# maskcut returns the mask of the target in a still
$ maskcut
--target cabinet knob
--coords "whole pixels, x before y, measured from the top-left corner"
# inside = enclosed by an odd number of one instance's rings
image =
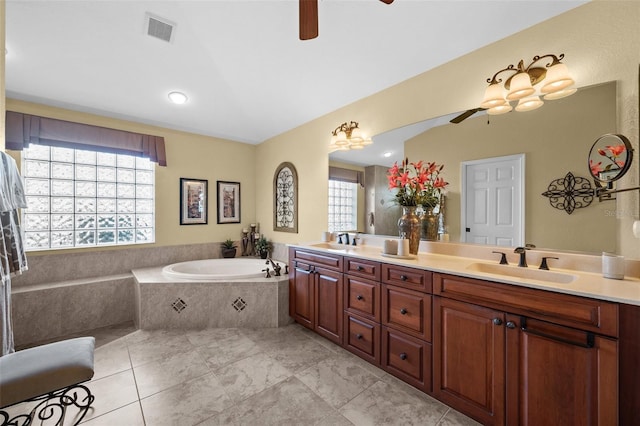
[[[365,298],[361,295],[357,295],[356,298],[358,300],[362,300]]]
[[[359,264],[356,268],[357,271],[362,271],[365,269],[361,266]]]
[[[400,278],[400,280],[405,281],[409,278],[408,277],[404,275],[401,275]]]
[[[399,356],[401,360],[406,360],[407,358],[407,354],[405,353],[401,353]]]
[[[401,307],[400,312],[403,315],[407,314],[408,311],[406,310],[408,309],[402,308]]]
[[[499,325],[497,326],[502,325],[503,321],[499,318],[494,318],[493,320],[493,324],[497,325]]]
[[[514,329],[516,328],[516,324],[514,322],[510,321],[509,320],[506,324],[506,327],[510,329]]]
[[[356,339],[361,340],[362,340],[363,336],[362,334],[358,333],[356,335]]]

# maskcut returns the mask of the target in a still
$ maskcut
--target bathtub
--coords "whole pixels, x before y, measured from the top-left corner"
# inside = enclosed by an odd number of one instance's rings
[[[141,329],[188,329],[249,327],[254,328],[279,327],[293,322],[288,314],[288,276],[285,272],[285,262],[278,262],[282,267],[281,276],[275,277],[270,263],[271,276],[267,278],[262,270],[268,268],[265,260],[249,258],[199,260],[172,264],[164,266],[132,270],[135,281],[135,324]]]
[[[271,264],[267,265],[266,261],[262,259],[248,258],[222,258],[218,259],[209,259],[192,261],[177,263],[166,266],[162,269],[162,273],[167,277],[180,279],[202,281],[217,281],[256,278],[264,277],[266,273],[263,270],[269,267],[273,276]],[[284,271],[284,265],[281,270]]]

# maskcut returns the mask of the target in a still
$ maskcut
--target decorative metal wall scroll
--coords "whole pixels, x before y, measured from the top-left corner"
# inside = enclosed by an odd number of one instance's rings
[[[297,201],[298,197],[297,193],[298,181],[297,173],[295,167],[290,162],[286,162],[279,165],[274,176],[274,230],[278,231],[298,233],[298,220],[297,213],[298,203]]]
[[[569,215],[577,208],[583,208],[589,206],[593,200],[595,195],[595,191],[590,182],[587,178],[579,177],[575,177],[570,171],[564,177],[554,180],[550,183],[547,190],[542,195],[549,198],[549,201],[552,207],[563,210]]]

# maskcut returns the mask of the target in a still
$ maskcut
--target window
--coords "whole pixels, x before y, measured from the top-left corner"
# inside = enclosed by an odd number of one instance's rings
[[[25,232],[25,248],[30,251],[39,250],[133,244],[152,243],[155,239],[154,193],[154,166],[150,159],[127,155],[32,144],[22,152],[22,172],[25,182],[25,191],[29,208],[23,210],[23,225]]]
[[[357,230],[357,192],[358,184],[354,183],[335,180],[329,180],[328,221],[329,232]]]

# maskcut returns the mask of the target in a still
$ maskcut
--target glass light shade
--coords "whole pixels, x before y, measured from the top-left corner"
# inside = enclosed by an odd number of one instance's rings
[[[511,80],[509,93],[507,94],[506,99],[510,101],[515,100],[519,100],[533,94],[536,90],[532,87],[530,75],[525,72],[520,72],[514,76]]]
[[[339,146],[344,146],[349,144],[346,134],[344,131],[340,131],[337,135],[334,143]]]
[[[505,101],[502,105],[500,105],[490,108],[487,110],[487,114],[492,115],[498,115],[506,113],[512,111],[513,108],[510,103]]]
[[[170,92],[168,95],[169,99],[175,104],[183,104],[188,100],[187,96],[183,93],[174,91],[175,92]]]
[[[572,85],[574,81],[570,75],[567,66],[561,63],[557,63],[549,68],[544,79],[544,84],[540,90],[543,93],[553,93],[559,91]]]
[[[499,83],[493,83],[488,86],[485,92],[484,98],[480,105],[483,108],[492,108],[500,105],[505,102],[504,95],[504,91],[502,87]]]
[[[362,131],[357,127],[352,130],[350,140],[353,144],[355,142],[360,142],[364,140],[363,136]]]
[[[544,95],[544,99],[547,100],[554,100],[559,99],[570,96],[570,95],[574,94],[577,90],[576,88],[566,88],[555,92]]]
[[[532,96],[521,99],[515,109],[516,111],[520,112],[524,112],[534,110],[542,106],[545,103],[536,95]]]
[[[350,149],[355,150],[359,150],[364,149],[364,145],[361,143],[353,143],[350,145]]]

